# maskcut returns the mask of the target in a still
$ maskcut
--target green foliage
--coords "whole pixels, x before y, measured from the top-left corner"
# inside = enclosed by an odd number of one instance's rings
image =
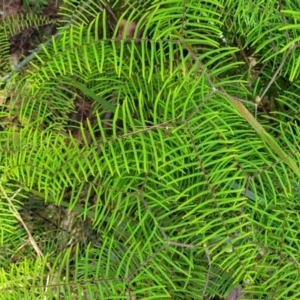
[[[37,51],[27,67],[17,68],[7,76],[8,68],[4,70],[2,79],[0,176],[1,202],[0,206],[1,246],[4,250],[0,267],[0,299],[198,299],[209,297],[226,297],[237,287],[242,287],[241,299],[299,299],[298,235],[299,154],[299,98],[298,15],[292,1],[264,1],[246,4],[241,1],[182,1],[178,0],[117,2],[95,1],[74,1],[66,0],[61,11],[60,31]],[[7,30],[0,33],[0,49],[5,56],[1,63],[6,64],[9,58]],[[123,19],[136,23],[135,31],[129,38],[125,27],[121,40],[119,28]],[[24,18],[19,20],[21,28],[46,23],[39,17],[31,17],[28,24]],[[14,22],[3,20],[2,27],[9,28],[14,35],[18,30]]]
[[[35,27],[51,23],[51,20],[45,17],[32,14],[27,14],[25,15],[10,16],[3,18],[0,22],[0,48],[1,58],[0,63],[1,75],[3,75],[7,72],[11,70],[10,51],[9,38],[19,33],[25,29],[31,27]]]
[[[48,0],[37,0],[39,1],[33,0],[23,0],[22,3],[23,7],[26,9],[28,9],[36,13],[41,13],[43,9],[43,7],[47,5],[48,4]]]

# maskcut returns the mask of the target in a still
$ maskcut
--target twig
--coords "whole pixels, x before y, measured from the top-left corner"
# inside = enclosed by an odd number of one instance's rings
[[[34,239],[31,234],[28,228],[17,210],[13,204],[12,201],[15,197],[18,193],[19,194],[22,189],[23,188],[20,188],[15,192],[11,198],[7,195],[6,191],[3,188],[1,183],[0,188],[1,192],[7,200],[9,204],[9,208],[12,212],[18,221],[22,224],[28,235],[29,240],[31,244],[38,256],[42,259],[44,259],[44,257],[42,253]]]
[[[267,86],[263,92],[260,97],[260,99],[264,99],[263,98],[276,78],[278,74],[282,68],[292,49],[295,48],[295,45],[294,45],[290,47],[289,48],[282,60],[280,64],[270,81]]]

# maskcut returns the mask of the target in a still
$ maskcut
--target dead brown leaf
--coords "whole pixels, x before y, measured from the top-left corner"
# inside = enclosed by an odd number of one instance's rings
[[[18,14],[20,12],[21,8],[21,0],[5,0],[7,1],[2,1],[4,2],[2,6],[3,8],[3,17],[5,17]]]

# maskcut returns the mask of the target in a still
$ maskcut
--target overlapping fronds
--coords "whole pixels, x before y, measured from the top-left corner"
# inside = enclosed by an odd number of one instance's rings
[[[298,280],[300,271],[298,234],[299,154],[299,105],[297,69],[289,63],[295,58],[297,46],[290,47],[291,34],[284,30],[294,27],[285,14],[297,15],[287,0],[284,5],[269,1],[255,5],[244,5],[238,1],[169,1],[158,1],[102,3],[99,9],[97,1],[79,2],[66,1],[62,13],[67,24],[35,57],[26,70],[11,76],[3,91],[6,95],[1,102],[0,163],[0,188],[2,192],[0,209],[1,247],[9,246],[13,253],[5,255],[0,272],[0,299],[60,298],[69,299],[205,299],[212,297],[227,297],[236,288],[242,291],[240,299],[297,299],[299,295]],[[284,76],[293,80],[284,91],[282,83],[288,81]],[[136,29],[130,34],[125,32],[133,23]],[[261,64],[260,75],[256,74],[255,66]],[[246,47],[253,47],[252,53],[246,53]]]

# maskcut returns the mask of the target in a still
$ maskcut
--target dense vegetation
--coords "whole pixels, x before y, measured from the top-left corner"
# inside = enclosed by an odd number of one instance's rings
[[[22,1],[12,10],[2,11],[0,38],[1,93],[0,102],[0,195],[0,299],[287,299],[299,299],[299,183],[300,59],[299,53],[300,17],[296,1],[187,0],[101,1],[39,1]]]

